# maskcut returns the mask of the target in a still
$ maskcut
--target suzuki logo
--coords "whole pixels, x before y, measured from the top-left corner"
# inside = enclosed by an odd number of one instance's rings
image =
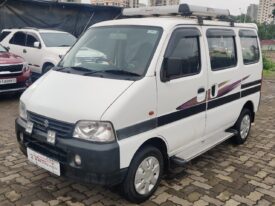
[[[44,127],[47,128],[49,127],[49,122],[50,121],[46,120],[44,122]]]

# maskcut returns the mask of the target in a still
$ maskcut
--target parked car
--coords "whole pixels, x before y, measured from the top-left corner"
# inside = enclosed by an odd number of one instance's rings
[[[70,48],[75,42],[76,38],[72,35],[66,32],[59,31],[53,30],[40,29],[30,28],[23,28],[21,29],[6,29],[1,32],[0,38],[1,44],[8,48],[12,52],[23,57],[29,64],[29,66],[34,73],[43,74],[50,70],[53,66],[57,65],[62,57]]]
[[[33,163],[57,175],[65,176],[79,180],[106,185],[119,185],[127,199],[138,204],[149,198],[156,190],[164,173],[172,169],[171,165],[183,166],[189,161],[231,137],[236,144],[242,144],[246,141],[259,106],[263,64],[256,24],[240,24],[224,21],[226,16],[230,17],[229,11],[182,4],[180,6],[147,8],[123,9],[124,16],[154,16],[165,15],[170,17],[132,18],[102,22],[91,26],[65,56],[56,68],[45,75],[33,85],[22,95],[20,103],[20,116],[16,121],[16,134],[21,149]],[[243,55],[242,50],[251,50],[251,55]],[[184,18],[189,15],[200,18]],[[213,17],[217,20],[204,20]],[[87,54],[91,51],[91,59]]]
[[[0,46],[0,94],[13,93],[23,92],[31,83],[30,80],[31,72],[23,58],[8,52],[8,50],[1,45]]]

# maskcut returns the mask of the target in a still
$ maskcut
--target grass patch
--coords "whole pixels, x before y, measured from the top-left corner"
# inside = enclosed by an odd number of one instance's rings
[[[264,70],[263,73],[264,78],[275,78],[275,71],[269,70]]]
[[[264,78],[275,78],[275,63],[270,59],[264,56],[263,59],[263,69],[264,67],[263,74]]]

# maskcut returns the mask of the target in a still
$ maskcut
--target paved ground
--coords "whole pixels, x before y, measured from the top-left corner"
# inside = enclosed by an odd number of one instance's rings
[[[142,205],[233,205],[258,205],[262,206],[269,205],[275,205],[275,102],[275,80],[264,81],[264,90],[261,107],[257,117],[256,125],[253,129],[250,139],[246,144],[239,147],[235,147],[228,142],[224,143],[200,157],[196,159],[187,165],[186,172],[171,180],[161,181],[161,185],[153,198]],[[14,131],[14,120],[18,114],[18,97],[11,97],[0,100],[0,206],[9,205],[128,205],[129,203],[121,198],[119,195],[105,188],[92,185],[83,185],[61,178],[54,177],[49,173],[30,164],[17,148]]]

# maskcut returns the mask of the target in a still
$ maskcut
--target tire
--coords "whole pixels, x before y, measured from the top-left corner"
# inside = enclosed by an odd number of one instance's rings
[[[47,72],[51,70],[52,67],[54,67],[54,65],[48,65],[44,67],[42,71],[42,74],[46,74]]]
[[[124,181],[121,186],[122,191],[125,198],[134,203],[141,203],[149,199],[151,195],[155,192],[160,183],[163,172],[164,162],[162,153],[156,148],[152,146],[147,146],[140,149],[133,159],[130,165],[128,172]],[[153,168],[157,168],[157,162],[159,165],[159,172],[154,172],[158,169],[153,170],[146,168],[151,171],[149,172],[141,169],[141,163],[145,163],[146,160],[154,165]],[[154,183],[150,182],[151,183],[144,183],[149,181],[150,177],[154,178]],[[145,188],[138,191],[137,185],[141,185],[138,188]],[[147,192],[145,184],[150,186],[146,187],[149,188]],[[146,167],[149,166],[145,164]]]
[[[234,128],[237,132],[237,135],[233,137],[233,140],[235,144],[239,145],[245,143],[250,133],[252,121],[252,114],[250,110],[246,108],[244,108],[241,113],[234,127]]]

